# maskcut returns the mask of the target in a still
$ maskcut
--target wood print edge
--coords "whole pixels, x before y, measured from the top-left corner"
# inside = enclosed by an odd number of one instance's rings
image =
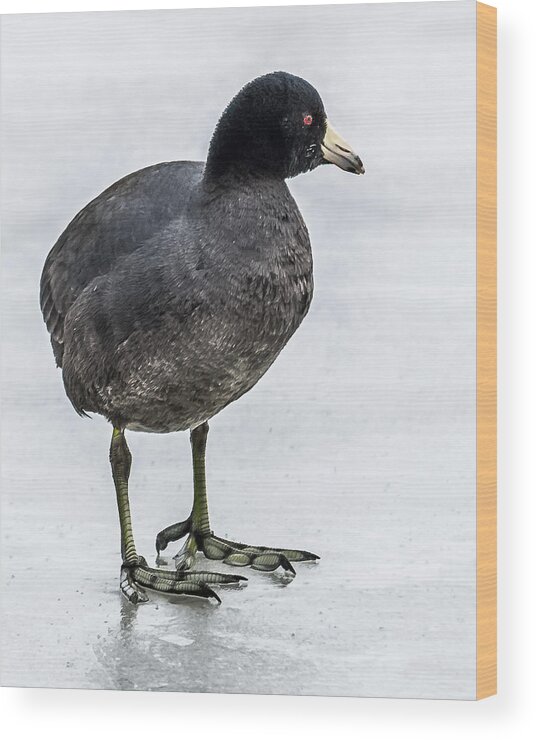
[[[495,694],[497,690],[497,645],[496,500],[496,374],[497,362],[496,339],[496,204],[497,151],[496,146],[497,106],[496,93],[497,76],[496,39],[496,8],[478,2],[476,6],[477,92],[477,311],[477,411],[476,416],[477,446],[477,502],[476,506],[477,524],[477,563],[476,626],[477,636],[476,699],[482,699]]]

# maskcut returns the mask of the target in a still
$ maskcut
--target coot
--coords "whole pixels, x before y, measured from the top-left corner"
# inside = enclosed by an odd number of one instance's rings
[[[208,558],[268,571],[281,567],[294,574],[291,562],[317,559],[313,553],[300,550],[250,546],[213,535],[209,522],[204,469],[208,420],[255,385],[277,357],[308,312],[313,290],[312,260],[308,230],[284,180],[330,162],[356,175],[364,172],[361,160],[328,123],[321,97],[307,81],[285,72],[273,72],[249,82],[227,106],[213,133],[206,163],[186,161],[160,163],[128,175],[104,191],[76,215],[47,256],[41,279],[41,307],[68,398],[81,416],[93,411],[106,417],[113,426],[110,456],[120,518],[122,563],[120,588],[131,602],[147,601],[145,589],[218,598],[211,585],[245,580],[242,576],[190,570],[198,550]],[[190,430],[194,477],[194,500],[190,517],[161,531],[155,540],[158,554],[172,541],[187,537],[176,559],[176,571],[153,568],[135,551],[127,492],[131,458],[125,437],[126,429],[160,433]]]

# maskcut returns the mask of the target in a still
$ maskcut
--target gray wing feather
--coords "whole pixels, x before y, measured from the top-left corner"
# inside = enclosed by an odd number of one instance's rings
[[[204,164],[199,162],[168,162],[151,166],[130,174],[109,187],[76,215],[59,238],[46,259],[41,278],[40,293],[40,305],[50,337],[57,365],[61,368],[63,359],[64,325],[68,312],[82,292],[94,279],[111,271],[121,259],[131,254],[181,213],[194,183],[200,178]]]

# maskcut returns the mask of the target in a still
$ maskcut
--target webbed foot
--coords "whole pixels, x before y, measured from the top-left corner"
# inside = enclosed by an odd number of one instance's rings
[[[164,550],[171,541],[175,541],[188,534],[186,541],[181,549],[174,558],[176,567],[179,572],[187,570],[193,566],[197,552],[202,552],[206,558],[213,560],[220,560],[227,564],[238,566],[249,566],[256,570],[263,571],[274,571],[281,566],[285,571],[296,574],[291,562],[303,562],[319,560],[319,556],[309,551],[261,546],[253,546],[219,537],[212,532],[203,533],[193,530],[190,517],[185,521],[166,528],[157,535],[156,542],[156,547],[158,555]]]
[[[145,589],[153,590],[161,593],[190,595],[206,598],[214,598],[221,604],[220,596],[207,584],[216,585],[237,583],[248,579],[243,577],[230,574],[200,571],[192,572],[166,570],[149,567],[145,558],[138,556],[135,562],[124,562],[121,568],[120,585],[122,593],[133,604],[147,602],[148,598]]]

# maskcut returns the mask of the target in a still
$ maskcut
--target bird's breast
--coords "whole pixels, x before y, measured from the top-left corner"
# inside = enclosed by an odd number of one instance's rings
[[[289,259],[288,255],[284,260],[276,259],[262,266],[257,263],[246,267],[232,277],[224,306],[221,313],[223,346],[227,348],[242,371],[264,372],[265,367],[271,364],[296,330],[307,313],[311,302],[313,291],[312,263],[310,259]]]

